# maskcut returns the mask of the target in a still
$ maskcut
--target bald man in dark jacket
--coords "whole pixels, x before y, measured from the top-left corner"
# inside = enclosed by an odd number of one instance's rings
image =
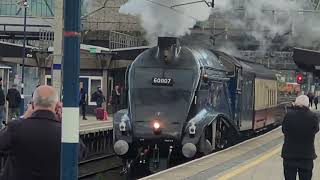
[[[24,116],[25,119],[22,119],[10,122],[6,128],[0,132],[0,151],[4,152],[8,152],[9,156],[3,173],[0,177],[0,180],[60,180],[60,154],[61,146],[60,148],[61,140],[61,103],[59,103],[57,95],[54,89],[48,86],[40,86],[35,91],[33,99],[33,104],[29,106],[27,111]]]
[[[9,156],[0,180],[59,180],[60,176],[60,155],[61,133],[61,123],[56,113],[56,110],[58,102],[58,97],[53,88],[48,86],[41,86],[35,92],[34,101],[32,107],[32,115],[26,119],[22,119],[10,122],[4,130],[0,132],[0,151],[8,152]]]

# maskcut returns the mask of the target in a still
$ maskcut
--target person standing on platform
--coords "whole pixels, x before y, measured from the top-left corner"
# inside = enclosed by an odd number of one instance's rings
[[[103,92],[102,92],[100,87],[98,87],[96,92],[94,92],[92,96],[92,100],[96,102],[97,108],[101,108],[102,106],[102,104],[105,100],[105,96],[104,98]]]
[[[0,176],[0,180],[56,180],[60,179],[60,172],[61,128],[61,112],[62,106],[58,101],[58,97],[55,89],[49,86],[41,86],[36,89],[34,93],[32,105],[28,105],[28,111],[24,114],[23,119],[9,122],[6,128],[0,131],[0,152],[10,152],[9,156],[5,165],[3,172]]]
[[[313,101],[314,101],[315,107],[317,110],[318,100],[319,100],[318,97],[319,96],[315,96]]]
[[[309,106],[312,107],[313,105],[313,98],[314,98],[313,94],[309,92],[307,96],[308,96],[309,100]]]
[[[287,113],[284,118],[282,126],[282,131],[284,135],[284,143],[282,149],[282,154],[285,180],[296,180],[297,172],[300,180],[312,180],[313,161],[317,156],[315,152],[315,147],[314,143],[316,134],[319,130],[319,121],[317,116],[309,108],[309,98],[304,95],[299,95],[296,99],[293,107]]]
[[[80,100],[79,105],[81,108],[83,119],[83,120],[87,120],[86,115],[87,98],[87,94],[85,90],[82,88],[81,87],[79,94],[79,98]]]
[[[17,89],[17,85],[13,83],[12,88],[9,89],[7,94],[6,99],[8,101],[9,107],[9,112],[8,121],[9,121],[13,119],[18,119],[20,112],[21,95],[20,93]]]
[[[118,85],[117,84],[112,92],[112,98],[111,102],[113,106],[114,112],[115,113],[119,110],[120,102],[120,98],[121,94],[120,93],[120,89]]]
[[[3,123],[4,125],[6,124],[5,117],[5,95],[2,88],[2,79],[0,76],[0,128],[1,130]]]

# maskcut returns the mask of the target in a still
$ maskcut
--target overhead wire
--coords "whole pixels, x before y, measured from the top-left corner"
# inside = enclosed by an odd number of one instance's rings
[[[102,7],[95,9],[97,10],[94,10],[83,16],[81,16],[81,18],[85,18],[92,15],[93,14],[107,7],[108,6],[106,6],[109,0],[105,0],[104,4],[102,5],[104,6],[100,6]]]
[[[163,4],[156,2],[155,2],[151,0],[144,0],[146,1],[153,4],[166,8],[175,12],[181,15],[183,15],[187,17],[191,18],[197,21],[201,21],[199,19],[193,16],[189,15],[184,12],[169,6],[167,6]]]
[[[171,6],[171,8],[176,7],[188,5],[200,3],[204,3],[209,7],[211,7],[211,4],[205,0],[200,0],[196,1],[189,2],[178,4]]]

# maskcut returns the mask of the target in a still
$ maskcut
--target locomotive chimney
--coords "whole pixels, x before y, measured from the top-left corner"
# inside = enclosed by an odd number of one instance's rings
[[[169,63],[173,61],[177,58],[181,48],[179,43],[178,38],[174,37],[158,37],[158,57],[160,60],[164,60],[165,62]]]

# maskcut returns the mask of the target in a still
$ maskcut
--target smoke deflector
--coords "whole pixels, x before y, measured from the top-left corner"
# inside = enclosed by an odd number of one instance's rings
[[[159,59],[162,60],[163,60],[167,63],[169,63],[175,61],[179,54],[181,48],[179,43],[178,38],[174,37],[158,37],[158,52],[157,54]]]

